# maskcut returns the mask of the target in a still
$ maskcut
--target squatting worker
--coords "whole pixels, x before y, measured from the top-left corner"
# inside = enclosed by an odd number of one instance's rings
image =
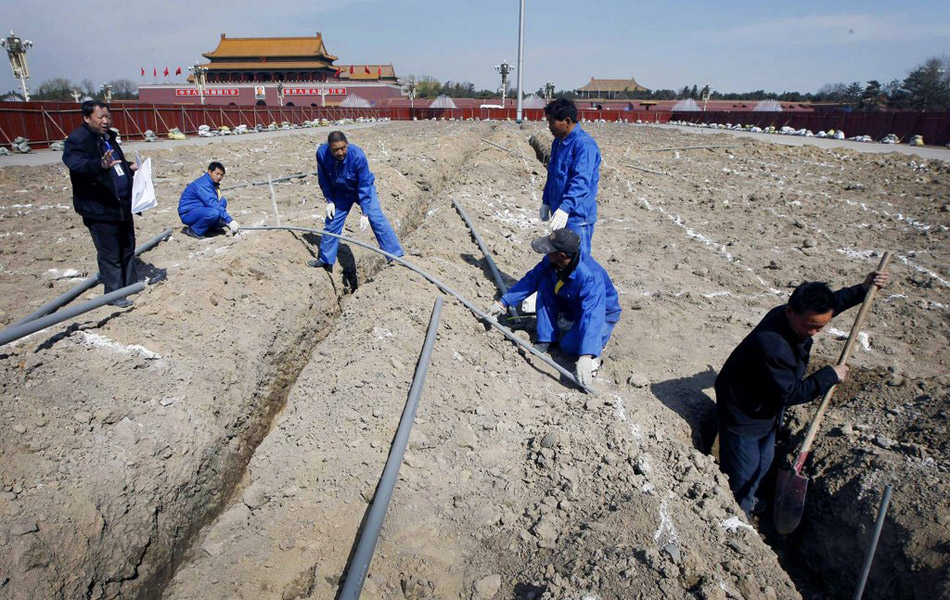
[[[371,227],[381,249],[398,257],[402,257],[404,252],[393,229],[382,212],[375,187],[375,178],[369,168],[365,154],[357,145],[349,145],[343,131],[333,131],[328,136],[327,143],[320,146],[316,152],[319,185],[326,200],[325,231],[340,235],[347,216],[354,203],[358,203],[361,210],[360,231],[365,231],[367,225]],[[310,260],[307,264],[312,267],[332,267],[336,260],[340,239],[330,236],[322,236],[317,259]]]
[[[216,230],[227,226],[234,235],[239,232],[240,226],[227,212],[227,199],[221,195],[220,184],[226,174],[225,167],[219,162],[211,162],[208,167],[207,172],[189,184],[181,194],[178,209],[178,213],[183,224],[187,226],[185,233],[192,237],[200,238],[204,236],[211,230]]]
[[[128,162],[117,142],[115,133],[110,129],[111,119],[108,105],[98,100],[89,100],[82,104],[81,112],[84,123],[66,138],[62,160],[69,170],[73,191],[74,210],[82,217],[84,225],[88,228],[97,252],[99,273],[106,294],[130,285],[138,281],[134,260],[135,234],[131,209],[132,175],[137,166]],[[113,300],[110,304],[124,308],[133,305],[132,299]]]
[[[618,294],[605,270],[587,253],[581,249],[579,235],[569,228],[562,228],[532,241],[531,245],[535,252],[548,255],[485,312],[494,318],[536,292],[537,348],[546,352],[551,343],[557,343],[562,351],[578,356],[575,372],[581,384],[589,385],[601,362],[600,356],[621,313]],[[573,323],[570,329],[561,336],[557,323],[560,316]]]
[[[596,196],[598,189],[601,155],[596,142],[577,124],[577,108],[573,101],[561,98],[546,105],[544,109],[550,130],[554,138],[539,215],[542,221],[550,221],[551,230],[556,230],[566,227],[573,229],[580,237],[582,251],[591,254],[591,243],[597,218]]]
[[[844,365],[826,366],[805,377],[814,335],[829,323],[832,317],[862,302],[871,285],[885,287],[889,274],[871,272],[862,283],[833,292],[824,282],[804,282],[794,290],[787,304],[772,308],[754,329],[732,352],[715,381],[719,424],[720,468],[729,477],[730,487],[746,515],[761,513],[765,508],[765,502],[754,495],[773,460],[776,432],[787,406],[809,402],[824,395],[831,387],[845,380],[849,369]]]

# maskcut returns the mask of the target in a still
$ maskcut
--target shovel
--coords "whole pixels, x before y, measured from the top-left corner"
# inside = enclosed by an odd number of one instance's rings
[[[824,414],[837,386],[836,384],[826,392],[808,429],[805,437],[797,453],[792,469],[785,467],[777,472],[775,499],[773,509],[774,525],[779,534],[786,535],[795,530],[801,521],[809,479],[801,474],[804,465]],[[844,365],[848,360],[858,333],[863,324],[877,290],[877,286],[872,285],[868,291],[862,304],[844,348],[836,365]],[[886,268],[890,258],[890,252],[884,252],[876,271],[883,272]]]

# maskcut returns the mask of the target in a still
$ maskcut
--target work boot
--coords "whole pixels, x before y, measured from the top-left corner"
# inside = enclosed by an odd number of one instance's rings
[[[332,268],[332,266],[324,262],[318,258],[306,261],[307,266],[314,268],[322,268],[328,271]]]
[[[188,236],[197,239],[203,239],[203,236],[198,235],[189,225],[188,227],[184,228],[183,233]]]
[[[751,508],[750,513],[753,515],[759,515],[765,512],[767,506],[767,502],[755,496],[753,505]]]

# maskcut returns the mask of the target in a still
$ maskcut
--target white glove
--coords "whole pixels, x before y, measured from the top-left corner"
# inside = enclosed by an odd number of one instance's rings
[[[595,358],[591,355],[581,355],[576,362],[576,371],[578,382],[588,387],[593,381],[593,373],[595,369]]]
[[[539,210],[539,216],[540,220],[545,222],[549,220],[551,217],[550,207],[546,204],[541,203]]]
[[[564,228],[566,226],[569,214],[560,209],[557,209],[554,213],[550,221],[550,227],[552,231]]]
[[[326,202],[326,219],[332,219],[335,215],[336,210],[334,202]]]
[[[233,234],[237,234],[240,230],[240,226],[236,220],[232,220],[228,225],[229,228],[232,233]]]
[[[493,319],[496,319],[499,315],[503,314],[506,310],[505,306],[500,302],[496,301],[485,311],[488,316]]]
[[[359,230],[362,232],[366,230],[369,225],[369,221],[368,217],[364,214],[365,215],[362,215],[360,219]]]

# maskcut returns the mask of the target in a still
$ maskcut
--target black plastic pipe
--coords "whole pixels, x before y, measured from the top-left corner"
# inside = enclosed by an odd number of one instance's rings
[[[86,302],[33,320],[19,325],[10,327],[0,333],[0,346],[1,346],[51,326],[67,320],[119,299],[141,292],[146,286],[146,282],[142,281],[111,292]]]
[[[398,427],[364,527],[338,600],[358,600],[360,596],[378,540],[386,513],[394,491],[399,469],[402,463],[430,362],[438,327],[443,301],[439,296],[435,302],[421,353],[417,365],[405,407]]]
[[[529,343],[518,338],[506,327],[502,325],[479,309],[453,289],[420,268],[403,259],[381,249],[352,238],[318,229],[292,226],[250,226],[242,227],[242,231],[259,230],[274,230],[297,231],[333,237],[347,242],[354,245],[380,254],[420,275],[448,294],[454,297],[480,319],[496,329],[512,342],[521,347],[563,375],[577,387],[586,393],[593,393],[593,389],[579,382],[575,375],[562,367],[545,354],[538,351]]]
[[[452,202],[457,211],[468,227],[474,240],[481,250],[486,260],[489,269],[501,296],[507,292],[507,286],[504,282],[498,269],[487,247],[478,233],[473,224],[459,202],[454,198]],[[514,306],[508,306],[508,313],[510,317],[519,317],[517,310]]]
[[[96,274],[80,282],[62,295],[43,305],[25,317],[14,323],[1,333],[5,333],[7,330],[52,313],[73,300],[86,291],[100,282],[100,274]],[[149,250],[170,236],[173,228],[167,228],[162,232],[137,248],[135,252],[136,257]]]
[[[887,511],[892,491],[892,487],[889,483],[885,488],[882,498],[871,542],[868,549],[863,565],[858,587],[855,592],[854,600],[861,600],[866,582],[870,572],[871,564],[872,564]]]

